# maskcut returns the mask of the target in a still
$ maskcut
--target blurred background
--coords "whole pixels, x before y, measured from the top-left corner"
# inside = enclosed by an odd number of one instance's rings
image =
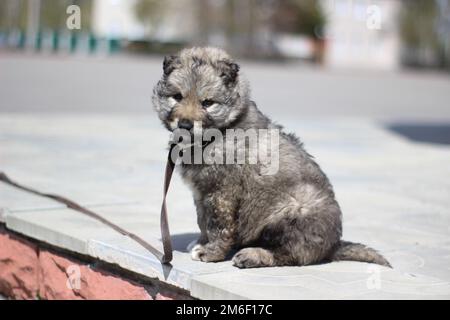
[[[86,205],[104,206],[99,212],[108,214],[108,205],[117,224],[130,227],[138,234],[151,236],[159,222],[144,231],[140,218],[134,219],[139,212],[150,218],[157,216],[160,210],[164,164],[169,133],[161,124],[151,105],[152,89],[162,75],[163,56],[185,47],[206,45],[222,47],[235,57],[240,66],[240,74],[249,79],[253,99],[263,113],[298,135],[332,181],[345,217],[345,239],[366,243],[390,255],[401,272],[432,276],[435,289],[443,293],[441,284],[449,282],[450,220],[450,44],[450,0],[0,0],[0,169],[19,181],[43,191],[56,192]],[[25,222],[26,230],[50,229],[52,239],[73,226],[71,216],[40,221],[31,211],[46,210],[17,191],[0,186],[0,206],[24,212],[31,222]],[[171,221],[179,226],[176,233],[192,233],[195,213],[190,192],[175,174],[168,201]],[[420,288],[405,282],[401,292],[431,294],[423,279],[417,278]],[[151,204],[152,217],[147,210],[125,206],[137,203]],[[77,227],[84,238],[94,229]]]
[[[389,70],[403,66],[428,67],[449,70],[450,58],[450,2],[445,0],[232,0],[0,0],[0,45],[2,49],[15,50],[33,49],[37,52],[74,53],[125,53],[144,54],[172,52],[186,46],[199,45],[211,45],[225,48],[235,55],[251,58],[276,59],[302,59],[329,66],[366,67]],[[79,25],[71,30],[68,24],[71,4],[79,7]]]
[[[0,112],[151,112],[150,98],[152,86],[160,78],[162,56],[187,46],[208,45],[225,48],[241,62],[243,72],[251,81],[254,98],[262,110],[278,119],[311,116],[359,116],[377,119],[402,120],[418,123],[435,121],[443,141],[450,140],[450,135],[447,123],[450,118],[450,0],[163,0],[0,0]]]
[[[43,191],[59,193],[87,206],[103,206],[98,212],[112,215],[117,223],[141,235],[154,236],[159,222],[143,225],[139,213],[151,219],[159,214],[168,133],[158,119],[151,105],[152,89],[162,75],[163,56],[185,47],[206,45],[222,47],[235,57],[241,68],[240,74],[249,79],[253,99],[261,111],[299,136],[330,178],[345,216],[345,239],[369,244],[394,258],[393,266],[408,275],[430,275],[436,292],[445,292],[449,280],[450,236],[450,50],[450,0],[0,0],[0,169],[18,181]],[[31,230],[31,237],[41,229],[50,236],[44,240],[78,244],[78,234],[84,240],[91,231],[97,236],[96,227],[77,224],[70,216],[59,218],[45,211],[42,220],[34,214],[54,207],[7,187],[0,187],[0,221],[3,207],[12,212],[24,212],[24,230]],[[176,233],[193,234],[195,217],[191,194],[175,174],[168,200],[171,223],[177,223]],[[388,284],[385,293],[388,298],[397,292],[411,293],[410,298],[433,293],[423,278],[415,278],[421,286],[401,280],[402,288]],[[138,203],[150,204],[151,211],[129,206]],[[12,220],[17,227],[22,218],[15,216]],[[129,260],[120,253],[119,261]],[[105,245],[114,239],[108,235]],[[372,293],[363,297],[380,297]]]

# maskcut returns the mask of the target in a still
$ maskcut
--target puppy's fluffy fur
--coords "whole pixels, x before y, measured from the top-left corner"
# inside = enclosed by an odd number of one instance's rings
[[[363,245],[342,241],[341,212],[329,180],[309,154],[305,151],[297,136],[284,132],[267,117],[261,113],[251,100],[248,83],[239,72],[239,67],[224,51],[214,48],[193,48],[183,50],[178,54],[164,58],[162,79],[154,87],[153,104],[158,115],[168,130],[174,130],[182,123],[198,121],[206,128],[231,129],[267,129],[276,128],[281,130],[279,145],[279,171],[274,175],[261,175],[261,164],[228,165],[212,164],[181,164],[181,175],[193,190],[201,236],[192,251],[192,258],[207,262],[224,260],[232,250],[239,250],[233,257],[233,264],[241,268],[292,265],[298,266],[336,260],[349,260],[369,262],[389,266],[389,262],[374,250]]]

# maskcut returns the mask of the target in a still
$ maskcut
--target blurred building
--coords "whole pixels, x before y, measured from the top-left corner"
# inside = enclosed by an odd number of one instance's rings
[[[326,42],[325,61],[326,65],[333,67],[365,68],[389,70],[398,68],[401,62],[400,57],[401,45],[397,22],[401,4],[401,0],[324,0],[323,5],[327,22],[323,38]]]
[[[132,40],[139,40],[151,38],[163,41],[172,41],[176,39],[190,40],[195,31],[195,25],[192,7],[195,1],[191,0],[171,0],[159,1],[125,0],[93,0],[93,10],[92,17],[94,33],[99,37],[112,38],[110,37]]]
[[[126,1],[120,0],[93,0],[92,15],[92,30],[98,37],[112,38],[139,39],[143,37],[145,33],[144,27],[137,19],[133,9],[136,4],[136,0],[130,0]]]

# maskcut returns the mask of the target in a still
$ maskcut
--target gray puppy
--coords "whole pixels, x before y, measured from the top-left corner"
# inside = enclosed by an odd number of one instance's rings
[[[275,175],[261,175],[261,164],[181,164],[181,175],[193,191],[201,235],[191,253],[193,259],[207,262],[222,261],[234,250],[240,250],[233,256],[233,265],[242,268],[295,265],[300,266],[329,261],[348,260],[368,262],[389,266],[388,261],[374,250],[363,245],[341,240],[342,229],[341,212],[329,180],[309,154],[305,151],[297,136],[280,131],[279,142],[279,169]],[[239,72],[239,66],[222,50],[214,48],[192,48],[183,50],[179,54],[166,57],[163,64],[163,76],[154,89],[153,101],[154,107],[163,123],[171,131],[180,128],[193,131],[194,122],[200,122],[203,128],[218,128],[226,134],[225,129],[282,129],[259,111],[250,98],[249,85]]]

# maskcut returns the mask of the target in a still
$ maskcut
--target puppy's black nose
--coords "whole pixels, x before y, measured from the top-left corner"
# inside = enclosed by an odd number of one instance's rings
[[[193,124],[190,120],[184,119],[180,119],[182,120],[179,120],[178,124],[178,128],[182,129],[191,130],[193,128]]]

